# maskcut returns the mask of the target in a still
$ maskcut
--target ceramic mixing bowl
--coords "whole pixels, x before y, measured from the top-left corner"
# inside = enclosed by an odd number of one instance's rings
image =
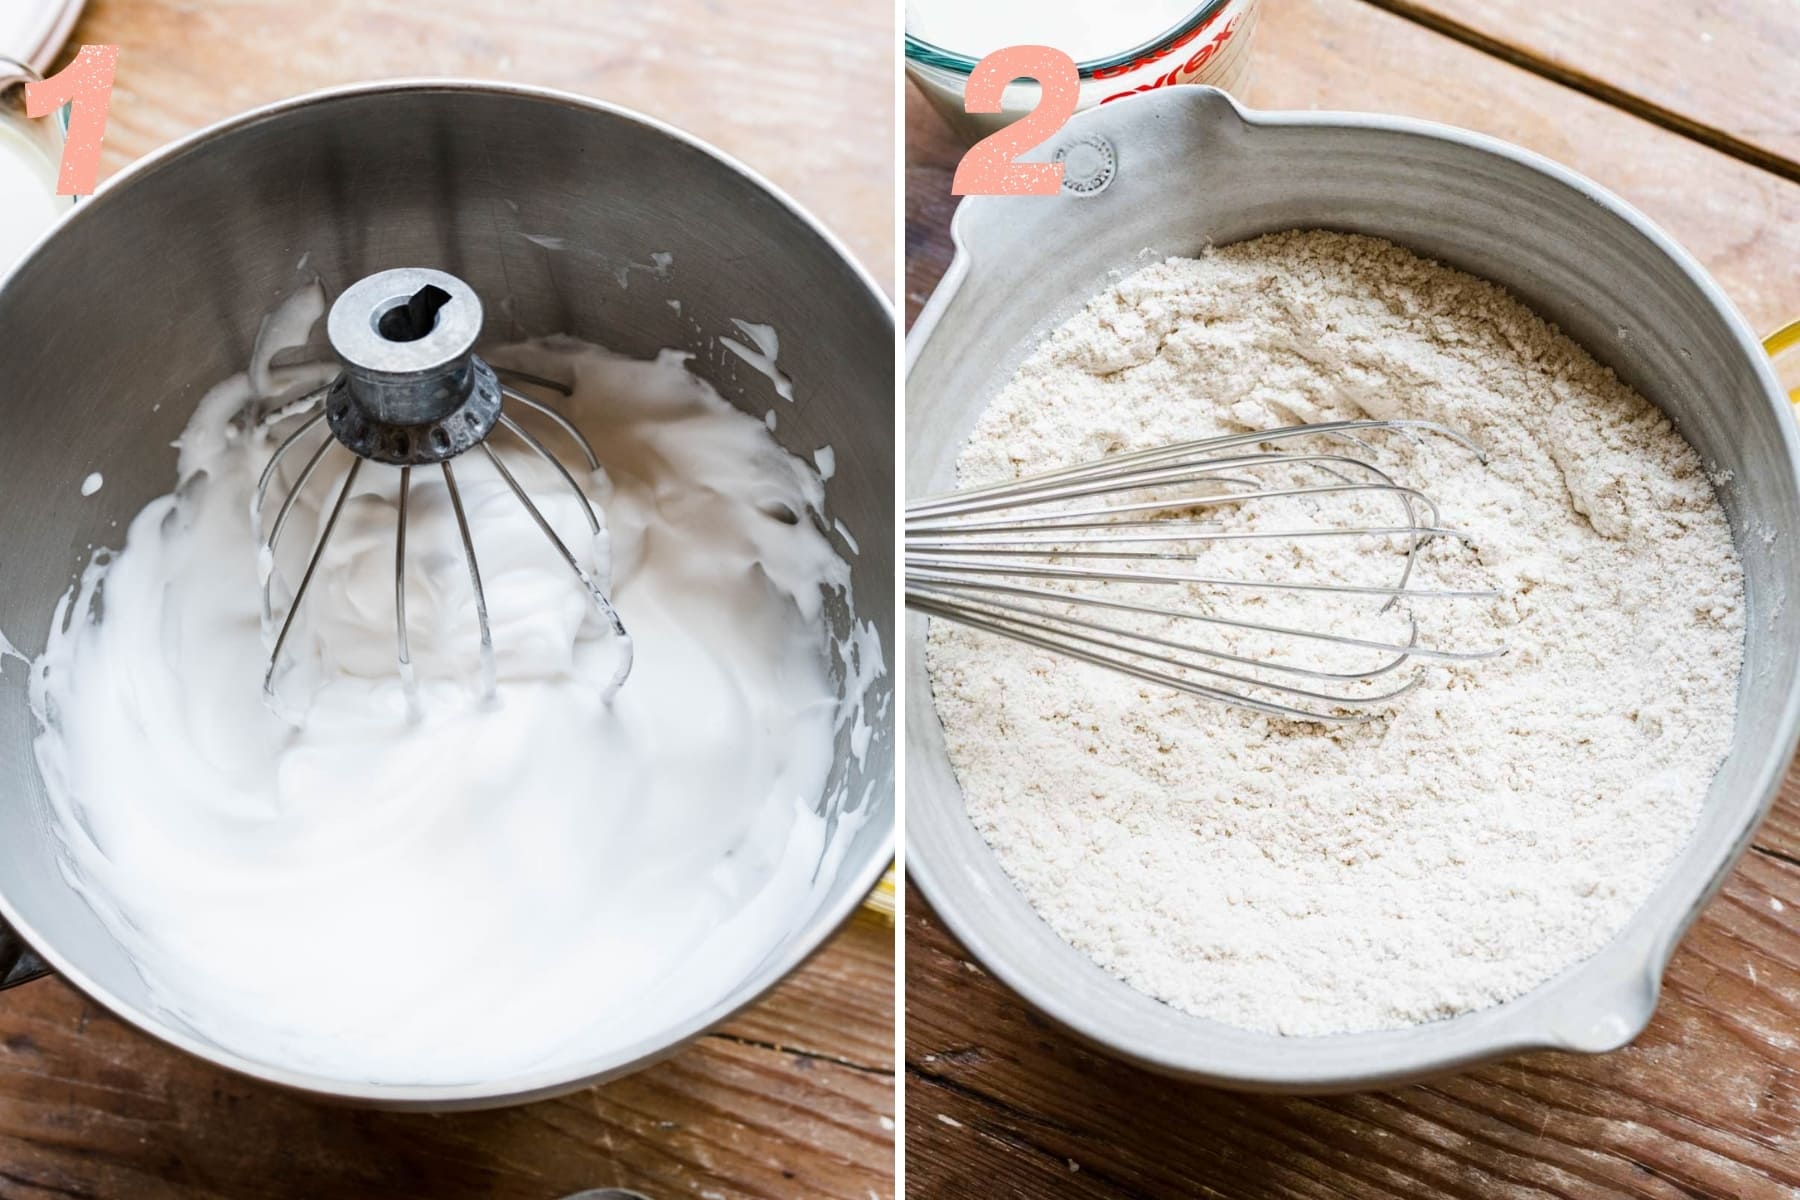
[[[893,644],[893,322],[884,294],[819,224],[746,168],[672,128],[621,109],[563,94],[510,86],[436,81],[372,85],[319,94],[242,115],[135,163],[62,222],[0,284],[0,627],[26,656],[42,650],[54,606],[91,546],[115,544],[124,525],[176,478],[172,443],[206,388],[247,365],[262,317],[281,296],[316,275],[332,295],[366,274],[396,266],[436,266],[465,280],[483,297],[489,342],[565,332],[638,357],[680,346],[727,398],[757,415],[781,403],[779,440],[803,455],[829,443],[837,456],[827,502],[862,547],[852,564],[859,619],[875,622],[886,647]],[[312,1092],[386,1106],[457,1107],[521,1101],[601,1081],[653,1062],[751,1001],[801,962],[858,906],[892,857],[893,706],[870,703],[868,713],[886,712],[865,755],[853,753],[845,730],[827,791],[870,806],[833,827],[849,840],[830,889],[752,975],[701,1015],[601,1058],[552,1063],[522,1076],[440,1087],[368,1085],[314,1077],[246,1060],[170,1022],[148,1004],[142,979],[63,876],[31,747],[34,726],[18,661],[0,663],[0,914],[52,969],[135,1025],[226,1068]],[[780,366],[797,384],[795,404],[775,401],[772,383],[718,344],[735,317],[770,324],[781,334]],[[105,488],[83,499],[81,479],[101,471]],[[668,271],[641,269],[655,253],[673,256]],[[841,603],[829,617],[841,634],[850,620]],[[329,948],[293,948],[318,955],[329,971]]]
[[[1378,1033],[1296,1039],[1253,1033],[1187,1015],[1125,985],[1065,943],[1031,909],[966,816],[928,687],[922,617],[908,616],[906,636],[907,866],[949,929],[999,978],[1066,1027],[1123,1056],[1172,1074],[1256,1090],[1321,1091],[1386,1085],[1536,1047],[1600,1052],[1629,1042],[1651,1018],[1663,969],[1680,936],[1741,854],[1776,792],[1800,734],[1800,608],[1787,600],[1800,594],[1800,452],[1793,415],[1756,340],[1717,285],[1681,247],[1617,197],[1551,162],[1493,139],[1419,121],[1355,114],[1249,112],[1211,88],[1172,88],[1079,114],[1049,146],[1072,165],[1062,197],[966,199],[952,224],[957,255],[908,340],[907,494],[920,497],[952,488],[955,456],[986,401],[1045,332],[1057,327],[1120,270],[1277,230],[1318,227],[1377,235],[1507,287],[1657,403],[1725,483],[1718,490],[1746,569],[1748,643],[1733,746],[1712,787],[1693,838],[1628,926],[1599,953],[1509,1004],[1435,1023]]]

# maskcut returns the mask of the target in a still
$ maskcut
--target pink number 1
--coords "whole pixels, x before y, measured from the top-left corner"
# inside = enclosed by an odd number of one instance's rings
[[[26,116],[45,117],[67,103],[72,106],[57,187],[57,195],[91,195],[95,189],[119,49],[117,45],[83,45],[72,63],[50,78],[25,85]]]

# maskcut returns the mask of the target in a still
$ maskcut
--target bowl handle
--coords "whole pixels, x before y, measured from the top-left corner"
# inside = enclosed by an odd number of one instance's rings
[[[24,941],[4,922],[0,920],[0,990],[30,981],[50,973],[50,969]]]

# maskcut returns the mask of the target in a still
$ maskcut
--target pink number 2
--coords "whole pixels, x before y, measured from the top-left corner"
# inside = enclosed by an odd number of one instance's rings
[[[1060,129],[1077,108],[1080,84],[1077,66],[1067,53],[1043,45],[1020,45],[997,50],[978,61],[965,88],[965,110],[970,113],[1000,113],[1003,91],[1014,79],[1029,78],[1038,82],[1042,92],[1038,105],[1023,118],[977,143],[962,158],[953,177],[952,195],[1056,195],[1061,187],[1064,164],[1016,162],[1017,156],[1044,142]]]
[[[72,106],[57,187],[57,195],[91,195],[95,189],[119,49],[118,45],[83,45],[70,65],[46,80],[26,84],[26,116],[35,118],[49,115],[66,103]]]

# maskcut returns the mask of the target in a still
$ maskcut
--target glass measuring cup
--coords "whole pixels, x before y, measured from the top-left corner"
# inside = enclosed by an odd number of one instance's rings
[[[1261,0],[1206,0],[1176,26],[1123,53],[1077,64],[1080,80],[1078,111],[1140,92],[1177,84],[1204,84],[1230,90],[1242,84],[1249,64],[1249,47]],[[960,137],[971,143],[1025,115],[1037,105],[1042,91],[1035,81],[1015,81],[1003,92],[1001,113],[970,114],[963,111],[964,90],[977,59],[906,33],[905,40],[906,69],[910,78]]]
[[[47,119],[27,119],[24,109],[24,85],[40,77],[30,65],[0,56],[0,278],[34,244],[38,237],[74,206],[74,197],[56,195],[57,177],[65,135],[66,109]]]

